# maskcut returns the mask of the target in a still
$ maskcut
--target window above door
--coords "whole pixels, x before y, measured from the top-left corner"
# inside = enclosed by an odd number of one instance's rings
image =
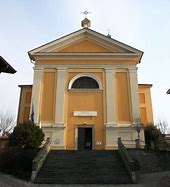
[[[82,90],[80,89],[85,90],[100,90],[102,89],[102,85],[100,79],[97,77],[93,75],[89,74],[79,74],[77,75],[71,79],[70,83],[69,84],[69,90]]]

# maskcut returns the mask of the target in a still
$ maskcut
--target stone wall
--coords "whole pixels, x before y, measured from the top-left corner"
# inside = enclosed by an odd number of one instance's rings
[[[143,173],[157,172],[166,171],[170,170],[170,151],[165,151],[143,150],[128,149],[128,151],[133,158],[136,162],[136,166],[138,170],[139,169],[140,172]]]

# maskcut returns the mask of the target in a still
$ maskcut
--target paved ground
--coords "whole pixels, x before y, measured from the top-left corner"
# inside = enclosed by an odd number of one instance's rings
[[[11,176],[0,173],[0,187],[170,187],[170,171],[165,171],[167,172],[156,173],[148,174],[144,174],[140,175],[139,182],[139,184],[118,185],[55,185],[37,184],[31,184],[30,182],[26,182],[22,180],[17,179]]]

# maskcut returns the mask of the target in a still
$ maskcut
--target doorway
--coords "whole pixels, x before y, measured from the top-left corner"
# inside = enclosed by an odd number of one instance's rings
[[[78,150],[92,150],[92,142],[93,144],[92,139],[92,127],[79,127],[78,130]]]

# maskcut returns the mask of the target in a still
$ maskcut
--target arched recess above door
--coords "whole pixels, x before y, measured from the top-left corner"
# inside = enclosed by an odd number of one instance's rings
[[[74,89],[72,90],[77,89],[96,89],[94,90],[98,89],[101,90],[102,88],[102,84],[99,78],[96,76],[95,75],[86,73],[87,74],[82,73],[80,74],[79,74],[73,77],[69,83],[68,89],[70,90]]]

